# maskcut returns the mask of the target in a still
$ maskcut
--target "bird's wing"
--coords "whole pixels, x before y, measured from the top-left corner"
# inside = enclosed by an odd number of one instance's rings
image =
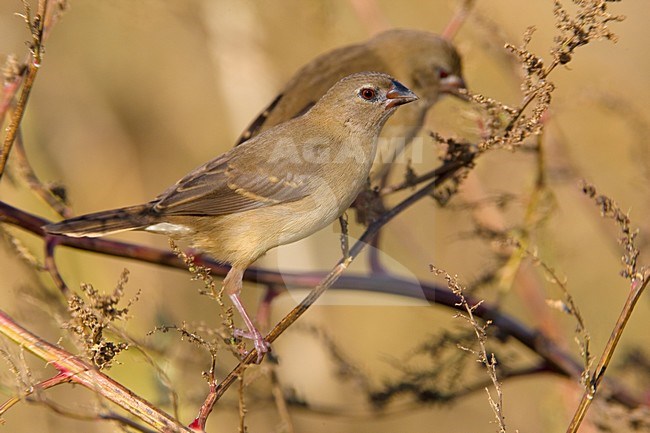
[[[296,174],[295,167],[290,162],[279,160],[272,163],[261,161],[253,167],[243,167],[231,153],[221,156],[198,168],[179,181],[178,183],[158,197],[153,208],[157,212],[166,215],[182,215],[215,216],[235,213],[301,199],[310,193],[310,186],[308,182],[308,176]]]

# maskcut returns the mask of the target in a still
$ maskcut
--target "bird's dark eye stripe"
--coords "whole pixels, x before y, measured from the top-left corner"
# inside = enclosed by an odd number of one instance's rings
[[[367,87],[363,87],[365,88],[360,89],[359,94],[363,99],[367,100],[371,100],[375,99],[376,95],[376,90],[373,88]]]

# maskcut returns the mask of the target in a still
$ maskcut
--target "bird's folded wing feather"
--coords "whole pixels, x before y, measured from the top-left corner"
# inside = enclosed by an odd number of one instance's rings
[[[298,200],[310,194],[310,186],[305,176],[296,175],[291,163],[276,160],[273,164],[262,162],[255,167],[244,167],[228,154],[226,154],[198,168],[179,181],[178,183],[158,197],[153,209],[161,214],[168,215],[182,215],[215,216],[235,213]]]

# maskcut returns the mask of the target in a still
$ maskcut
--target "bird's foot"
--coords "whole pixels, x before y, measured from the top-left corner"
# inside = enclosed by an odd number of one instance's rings
[[[257,353],[257,358],[256,363],[260,364],[265,354],[269,352],[271,347],[269,343],[265,340],[261,333],[254,327],[246,331],[238,328],[234,329],[234,336],[237,338],[243,338],[247,339],[252,340]],[[247,351],[244,355],[248,355]]]

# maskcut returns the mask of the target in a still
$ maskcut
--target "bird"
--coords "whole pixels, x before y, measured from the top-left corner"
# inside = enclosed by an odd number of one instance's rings
[[[429,31],[396,28],[382,32],[364,42],[340,47],[320,55],[299,69],[288,81],[274,99],[241,134],[236,143],[242,143],[267,129],[305,113],[336,82],[347,75],[368,70],[378,70],[399,78],[410,89],[419,96],[419,100],[401,109],[387,124],[382,133],[377,160],[373,169],[373,178],[377,179],[385,174],[389,163],[395,159],[421,130],[428,111],[443,94],[458,95],[459,89],[466,88],[460,55],[452,43],[446,39]]]
[[[252,340],[260,362],[270,347],[251,320],[239,298],[245,269],[270,249],[302,239],[330,224],[348,208],[365,183],[377,148],[378,137],[385,122],[400,106],[417,101],[418,96],[394,78],[381,72],[363,72],[348,76],[337,82],[304,114],[270,128],[195,169],[154,199],[143,204],[88,214],[43,226],[48,234],[75,237],[97,237],[130,230],[140,230],[166,235],[174,239],[189,241],[192,246],[218,261],[232,266],[223,280],[224,291],[240,314],[247,329],[236,329],[236,336]]]

